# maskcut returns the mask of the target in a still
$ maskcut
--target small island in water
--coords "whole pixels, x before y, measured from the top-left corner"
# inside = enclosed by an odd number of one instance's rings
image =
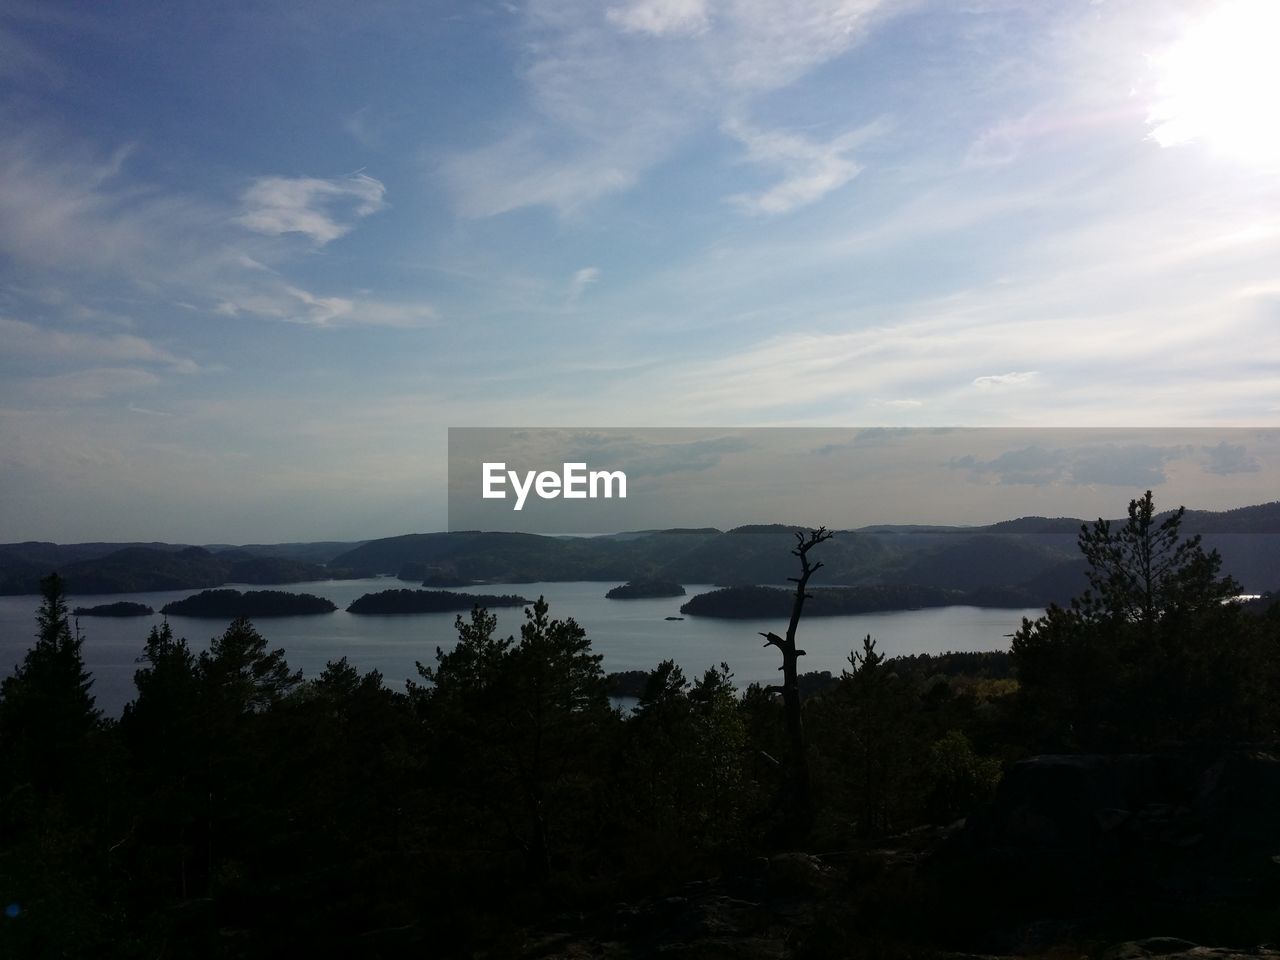
[[[154,614],[154,609],[147,605],[140,603],[125,601],[87,607],[81,606],[74,608],[73,616],[123,617],[145,616]]]
[[[363,595],[346,607],[349,613],[383,615],[453,612],[471,610],[475,605],[490,609],[497,607],[528,606],[532,601],[517,595],[492,595],[460,593],[442,590],[420,590],[394,589]]]
[[[625,584],[610,589],[606,594],[607,599],[625,600],[629,599],[660,598],[684,596],[687,592],[682,585],[673,582],[653,580],[632,580]]]
[[[242,593],[234,589],[215,589],[205,591],[182,600],[169,603],[162,608],[162,613],[169,615],[216,619],[229,619],[243,616],[255,619],[277,617],[322,614],[334,612],[337,608],[330,600],[310,594],[298,594],[279,591],[249,591]]]
[[[866,587],[826,587],[813,589],[804,608],[804,616],[840,616],[875,612],[929,608],[960,604],[971,601],[973,594],[955,590],[917,586],[870,586]],[[784,588],[767,586],[733,586],[719,589],[695,596],[681,606],[680,612],[686,615],[732,619],[756,619],[785,618],[790,614],[795,592]]]

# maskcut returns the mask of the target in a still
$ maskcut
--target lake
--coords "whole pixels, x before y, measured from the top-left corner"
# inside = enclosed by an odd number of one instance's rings
[[[687,597],[618,601],[603,597],[613,582],[570,582],[566,583],[490,584],[459,588],[457,592],[546,596],[552,618],[574,618],[584,627],[607,672],[651,668],[664,659],[674,659],[691,679],[709,667],[727,661],[739,685],[778,682],[778,651],[764,648],[761,631],[785,632],[785,620],[663,619],[677,615]],[[240,589],[277,589],[325,596],[341,608],[335,613],[312,616],[261,619],[254,624],[272,647],[284,647],[290,666],[315,677],[329,660],[345,656],[360,670],[381,670],[388,684],[401,690],[405,679],[418,677],[414,661],[433,662],[437,646],[449,649],[455,641],[454,614],[374,616],[348,614],[344,608],[361,594],[414,586],[390,577],[277,585],[227,585]],[[809,654],[800,660],[801,671],[828,670],[837,675],[866,634],[871,633],[880,652],[890,655],[1005,649],[1024,616],[1034,618],[1044,611],[948,607],[850,616],[805,619],[800,626],[798,645]],[[95,677],[97,706],[115,716],[135,694],[132,678],[149,629],[163,619],[157,615],[132,618],[81,617],[84,661]],[[0,673],[9,674],[34,640],[39,596],[0,597]],[[225,629],[226,621],[170,616],[171,628],[198,652]],[[200,591],[182,591],[69,597],[69,608],[127,600],[147,604],[158,611],[164,604]],[[496,610],[501,635],[517,634],[524,617],[520,607]],[[685,585],[689,596],[715,589],[710,585]]]

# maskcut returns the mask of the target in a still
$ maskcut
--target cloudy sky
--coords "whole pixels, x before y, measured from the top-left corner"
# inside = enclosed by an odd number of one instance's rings
[[[65,3],[6,0],[0,25],[0,540],[160,539],[211,542],[371,537],[444,527],[446,431],[449,426],[1273,426],[1280,422],[1280,116],[1275,109],[1280,13],[1272,2],[919,0],[530,0],[524,3]]]

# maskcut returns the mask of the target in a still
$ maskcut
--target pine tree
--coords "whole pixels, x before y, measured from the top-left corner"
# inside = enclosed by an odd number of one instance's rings
[[[600,655],[592,654],[584,629],[573,620],[551,620],[545,600],[541,597],[526,612],[519,640],[494,638],[496,618],[477,607],[469,624],[458,617],[459,643],[448,653],[438,649],[436,667],[419,666],[419,672],[432,687],[410,687],[437,743],[438,758],[461,803],[455,814],[494,818],[505,825],[509,839],[519,845],[530,873],[540,882],[548,879],[559,833],[571,830],[567,808],[574,803],[582,781],[592,774],[601,727],[610,716]]]
[[[1205,551],[1198,536],[1182,538],[1180,527],[1186,509],[1180,508],[1158,522],[1151,490],[1129,502],[1127,521],[1117,527],[1103,519],[1082,526],[1078,544],[1088,564],[1089,589],[1066,608],[1050,607],[1042,619],[1024,622],[1011,643],[1027,718],[1051,748],[1128,748],[1177,739],[1243,735],[1254,721],[1244,707],[1251,701],[1249,655],[1237,605],[1224,602],[1241,589],[1232,578],[1220,576],[1221,559],[1216,551]]]
[[[67,610],[64,581],[55,572],[41,581],[42,604],[37,616],[38,630],[36,641],[15,671],[0,684],[0,740],[6,757],[5,766],[10,779],[25,779],[40,790],[62,787],[80,764],[88,739],[101,721],[90,690],[93,681],[82,659],[83,638],[72,625]]]
[[[199,672],[205,684],[207,694],[213,698],[215,709],[224,716],[261,711],[276,703],[301,682],[301,671],[290,672],[283,649],[268,651],[266,642],[247,617],[239,617],[230,623],[223,635],[213,640],[209,650],[199,656]]]

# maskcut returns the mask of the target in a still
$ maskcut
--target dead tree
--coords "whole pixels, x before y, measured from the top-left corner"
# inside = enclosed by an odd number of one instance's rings
[[[814,547],[831,538],[832,533],[821,527],[808,533],[796,532],[797,546],[790,552],[799,558],[801,569],[800,576],[787,578],[796,585],[791,614],[785,638],[771,632],[761,634],[766,640],[765,646],[775,646],[781,651],[783,680],[781,686],[769,686],[767,691],[782,694],[788,742],[788,754],[783,771],[783,780],[775,806],[782,814],[784,831],[791,840],[803,839],[809,832],[813,816],[798,680],[798,658],[807,654],[796,646],[796,635],[804,604],[811,595],[807,593],[807,584],[814,573],[824,565],[820,562],[812,563],[808,555]]]

